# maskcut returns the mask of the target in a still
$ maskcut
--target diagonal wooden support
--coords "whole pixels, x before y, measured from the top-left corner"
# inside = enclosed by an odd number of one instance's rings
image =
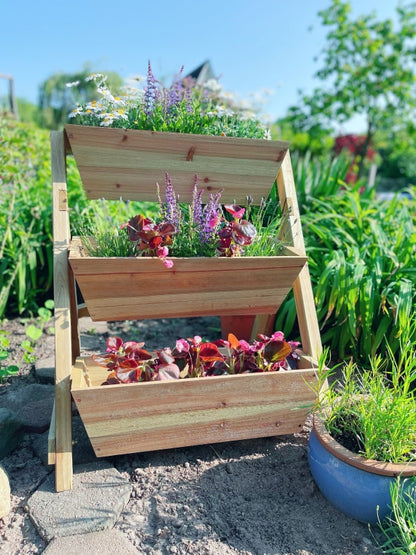
[[[322,351],[322,347],[317,316],[308,265],[306,264],[300,273],[294,284],[293,288],[297,315],[301,339],[302,349],[305,353],[311,355],[316,361]],[[292,235],[286,239],[293,241],[293,245],[300,253],[305,254],[304,240],[293,174],[289,152],[287,152],[284,159],[277,178],[278,191],[281,205],[287,212],[287,232]]]

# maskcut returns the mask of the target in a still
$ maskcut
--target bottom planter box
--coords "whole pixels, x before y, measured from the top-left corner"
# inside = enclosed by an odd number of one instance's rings
[[[107,370],[95,364],[91,358],[78,358],[72,370],[72,395],[97,457],[236,440],[299,433],[315,400],[315,391],[310,387],[317,384],[315,366],[307,356],[301,358],[298,370],[178,380],[102,386],[107,376]]]

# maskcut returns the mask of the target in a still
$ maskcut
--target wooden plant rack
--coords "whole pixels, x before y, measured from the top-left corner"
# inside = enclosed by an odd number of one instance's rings
[[[48,440],[49,464],[55,464],[55,491],[72,489],[72,404],[74,400],[96,455],[102,456],[294,433],[301,427],[315,399],[313,387],[317,385],[316,360],[321,351],[321,343],[305,250],[288,146],[286,142],[113,129],[68,125],[64,131],[51,132],[53,199],[55,332],[55,406]],[[88,199],[156,200],[155,182],[163,183],[167,171],[181,199],[190,199],[196,173],[201,187],[210,193],[223,189],[220,201],[244,204],[250,194],[255,204],[267,197],[275,180],[285,223],[279,237],[287,247],[282,256],[233,259],[174,259],[173,269],[166,269],[158,259],[109,259],[89,257],[83,250],[79,238],[71,238],[66,173],[66,155],[74,155]],[[102,387],[107,372],[88,357],[80,357],[78,318],[89,314],[93,320],[109,320],[216,315],[229,317],[239,315],[255,316],[251,336],[272,332],[275,312],[293,287],[303,352],[298,369],[294,371],[119,385]],[[77,304],[76,285],[81,289],[86,305]]]

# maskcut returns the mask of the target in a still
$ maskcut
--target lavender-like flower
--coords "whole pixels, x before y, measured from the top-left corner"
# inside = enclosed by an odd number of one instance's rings
[[[183,89],[181,75],[185,66],[182,66],[178,76],[176,78],[169,89],[166,92],[167,97],[166,100],[166,108],[167,114],[174,113],[176,109],[182,100],[183,96]]]
[[[166,179],[166,188],[165,195],[166,201],[165,206],[164,217],[165,221],[174,225],[177,230],[180,226],[180,209],[174,189],[172,183],[171,179],[167,171],[165,175]]]
[[[186,88],[185,91],[184,96],[186,100],[186,111],[189,115],[190,114],[193,112],[192,99],[192,92],[191,88]]]
[[[206,244],[212,241],[215,237],[220,219],[221,209],[219,203],[222,191],[222,190],[215,194],[211,194],[208,203],[205,207],[203,211],[203,224],[201,232],[201,241]]]
[[[144,99],[144,105],[143,109],[147,117],[150,117],[153,113],[157,97],[157,93],[156,80],[152,72],[150,61],[148,62],[147,85],[145,90]]]
[[[193,190],[191,210],[193,223],[194,228],[200,232],[202,231],[203,223],[202,200],[202,195],[204,191],[201,189],[199,192],[197,187],[198,179],[198,175],[195,175],[195,181]]]
[[[166,220],[166,214],[165,205],[162,200],[160,192],[160,186],[158,182],[156,182],[157,196],[160,209],[160,214],[161,212],[162,219]]]

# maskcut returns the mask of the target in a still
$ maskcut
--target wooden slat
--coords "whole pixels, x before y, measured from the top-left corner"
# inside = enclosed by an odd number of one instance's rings
[[[247,290],[244,295],[239,291],[227,295],[203,294],[199,293],[158,296],[154,296],[126,297],[115,296],[96,300],[91,298],[88,303],[89,313],[93,321],[135,320],[137,319],[181,317],[217,316],[221,314],[228,315],[243,315],[270,314],[280,306],[287,294],[288,289],[262,290],[262,295],[260,299],[256,298],[257,290]]]
[[[100,387],[107,374],[106,369],[98,366],[89,359],[85,359],[91,386],[87,387],[86,381],[79,389],[72,389],[73,396],[97,456],[108,456],[112,454],[135,452],[213,442],[229,441],[298,432],[315,400],[315,396],[309,385],[316,382],[315,371],[311,369],[272,373],[248,374],[210,378],[180,380]],[[77,362],[78,366],[84,362]]]
[[[283,141],[193,135],[117,129],[107,129],[85,126],[69,125],[65,128],[88,198],[95,198],[141,200],[157,201],[155,183],[159,182],[163,190],[166,171],[171,175],[176,192],[184,202],[191,199],[195,173],[198,174],[200,187],[208,193],[223,189],[222,202],[245,202],[247,195],[251,195],[255,203],[259,203],[262,197],[266,197],[271,189],[289,144]]]
[[[55,320],[55,484],[57,492],[72,489],[72,436],[70,379],[72,355],[71,346],[70,300],[69,291],[68,263],[67,259],[70,236],[66,184],[66,169],[64,137],[62,132],[51,132],[52,173],[53,189],[54,284]]]
[[[82,239],[78,237],[73,237],[70,244],[69,259],[71,266],[77,275],[84,274],[144,273],[158,273],[162,276],[174,274],[178,272],[187,272],[191,273],[198,272],[204,273],[211,269],[228,271],[250,271],[260,268],[264,270],[295,267],[302,267],[306,261],[306,255],[298,250],[288,246],[282,247],[282,256],[230,257],[209,257],[171,258],[175,265],[170,269],[165,268],[160,259],[153,257],[93,257],[88,255],[82,245]]]
[[[308,266],[306,264],[295,281],[293,287],[295,302],[303,352],[310,354],[313,358],[317,359],[322,351],[322,347],[314,298]],[[304,241],[298,205],[295,186],[289,151],[286,155],[277,178],[277,183],[280,201],[282,206],[286,206],[289,211],[288,223],[289,233],[293,241],[293,245],[300,253],[304,254],[305,250]]]

